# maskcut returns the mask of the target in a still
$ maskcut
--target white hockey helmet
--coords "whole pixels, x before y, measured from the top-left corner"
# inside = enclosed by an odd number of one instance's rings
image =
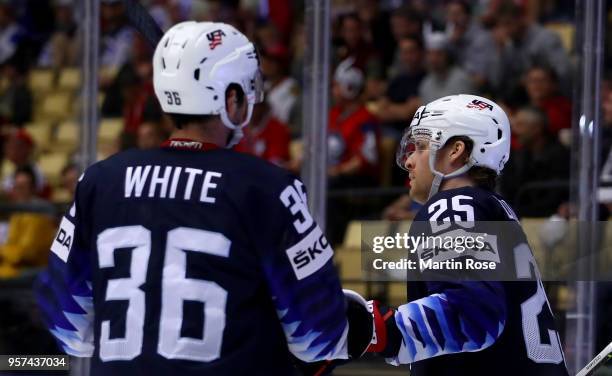
[[[429,160],[429,165],[434,177],[429,197],[433,196],[438,190],[443,179],[458,176],[466,172],[473,166],[479,166],[488,168],[500,175],[505,163],[509,160],[511,135],[509,120],[502,108],[492,101],[475,95],[459,94],[444,97],[431,102],[417,110],[409,127],[402,138],[396,157],[397,164],[404,170],[406,161],[414,149],[414,143],[420,140],[428,142],[430,151]],[[473,141],[473,147],[468,162],[462,167],[452,173],[444,175],[435,169],[436,154],[438,150],[444,146],[449,139],[456,136],[467,136]]]
[[[254,104],[259,103],[263,100],[263,83],[259,67],[259,58],[253,44],[241,33],[232,26],[222,23],[188,21],[177,24],[168,30],[156,47],[153,59],[155,92],[164,112],[178,114],[203,115],[219,115],[224,125],[234,132],[228,147],[235,145],[242,136],[242,129],[250,120]],[[230,84],[238,84],[242,89],[248,103],[247,119],[241,124],[234,124],[228,117],[225,98],[226,90]]]
[[[354,66],[356,60],[352,57],[349,57],[341,62],[336,69],[334,75],[334,81],[340,86],[343,96],[348,99],[355,99],[361,92],[364,85],[364,75],[360,69]]]

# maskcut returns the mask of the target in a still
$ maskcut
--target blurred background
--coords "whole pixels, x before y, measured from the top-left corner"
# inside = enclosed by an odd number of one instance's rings
[[[511,157],[496,188],[516,210],[542,268],[559,242],[550,229],[570,218],[586,219],[580,216],[584,192],[573,184],[584,170],[597,179],[590,214],[606,222],[612,201],[606,186],[612,186],[612,37],[612,2],[560,0],[331,0],[325,21],[329,30],[327,63],[319,66],[329,76],[323,126],[327,126],[324,203],[326,230],[336,250],[336,260],[344,286],[396,306],[406,302],[405,285],[399,282],[371,283],[362,275],[360,262],[361,224],[376,222],[384,233],[397,231],[393,221],[410,221],[420,206],[408,197],[407,175],[395,165],[395,147],[419,105],[449,94],[467,93],[487,96],[503,106],[510,118],[513,133]],[[152,88],[152,49],[128,21],[123,0],[99,0],[96,46],[91,47],[88,0],[0,0],[0,354],[50,354],[58,351],[40,322],[30,290],[33,278],[45,264],[59,219],[71,202],[79,175],[89,163],[130,148],[154,148],[169,136],[171,121],[162,113]],[[255,155],[299,174],[314,156],[304,140],[310,133],[304,104],[308,102],[313,41],[312,4],[326,1],[244,0],[142,0],[162,30],[184,20],[219,21],[234,25],[257,44],[266,88],[266,102],[257,107],[238,151]],[[583,305],[584,286],[552,282],[545,285],[557,316],[569,363],[584,363],[612,339],[612,290],[606,282],[587,286],[589,301]],[[588,11],[579,4],[591,2],[604,6],[596,11],[604,27],[586,49],[584,43],[589,35]],[[337,374],[386,374],[392,367],[366,362],[340,370]],[[583,114],[589,105],[595,122],[594,142],[583,143],[579,114]],[[92,94],[83,77],[96,65],[97,93]],[[587,65],[584,57],[592,53],[598,57],[600,70]],[[596,81],[588,101],[584,94],[586,78]],[[588,321],[576,321],[576,312],[587,308]],[[92,65],[92,47],[98,58]],[[593,163],[584,167],[585,157]]]

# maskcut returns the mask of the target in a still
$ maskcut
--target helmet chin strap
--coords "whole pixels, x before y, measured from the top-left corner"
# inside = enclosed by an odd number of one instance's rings
[[[224,125],[232,131],[232,136],[228,142],[225,147],[230,148],[236,145],[242,138],[244,134],[242,128],[247,125],[250,121],[252,115],[254,104],[252,103],[248,103],[247,112],[247,116],[244,122],[240,124],[236,125],[230,120],[226,109],[224,107],[220,113],[220,117]]]
[[[470,157],[466,164],[460,168],[450,173],[445,175],[435,169],[435,164],[438,148],[437,147],[433,148],[430,148],[429,161],[429,166],[434,176],[428,197],[428,201],[432,197],[438,192],[441,185],[444,179],[456,177],[466,173],[474,164]]]
[[[225,147],[227,149],[231,148],[240,142],[240,141],[244,135],[242,128],[238,127],[237,127],[231,131],[231,137],[230,137],[228,142]]]

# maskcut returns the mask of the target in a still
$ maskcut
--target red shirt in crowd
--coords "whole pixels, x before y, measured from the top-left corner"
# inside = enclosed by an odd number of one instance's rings
[[[332,165],[342,164],[351,160],[354,156],[358,156],[361,160],[361,168],[357,175],[368,175],[374,177],[378,177],[378,156],[379,134],[378,123],[375,117],[367,110],[365,106],[361,106],[355,111],[347,115],[342,113],[345,111],[339,106],[335,106],[331,109],[329,120],[328,151]]]
[[[268,117],[264,124],[258,127],[253,127],[247,126],[244,130],[245,135],[238,145],[235,146],[235,150],[257,156],[270,162],[279,165],[283,165],[289,161],[289,154],[290,132],[288,126],[273,117]]]
[[[140,125],[144,121],[143,117],[146,105],[148,100],[155,95],[152,81],[144,82],[132,98],[128,98],[124,106],[123,113],[125,128],[125,132],[134,134],[137,132]]]
[[[561,96],[555,96],[542,101],[539,108],[546,113],[548,121],[548,129],[551,135],[556,136],[561,129],[571,128],[572,114],[572,106],[571,102],[568,98]]]

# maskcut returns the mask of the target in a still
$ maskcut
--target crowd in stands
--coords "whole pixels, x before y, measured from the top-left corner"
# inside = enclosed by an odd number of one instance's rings
[[[572,114],[572,81],[576,68],[573,0],[406,0],[402,1],[334,0],[332,4],[332,54],[330,64],[329,161],[328,172],[330,189],[393,187],[406,187],[406,175],[393,164],[396,144],[419,106],[442,96],[461,93],[478,94],[492,99],[503,106],[510,118],[513,131],[512,156],[496,188],[518,209],[520,215],[543,217],[556,213],[568,199]],[[29,201],[14,192],[27,185],[37,200],[69,203],[78,175],[78,116],[82,34],[79,23],[84,17],[77,0],[0,0],[0,126],[2,163],[0,192],[5,202]],[[267,93],[265,103],[257,108],[237,150],[250,153],[298,173],[305,157],[301,152],[303,68],[307,52],[304,22],[304,1],[264,0],[142,0],[163,30],[182,20],[219,21],[233,24],[257,44]],[[128,23],[122,0],[101,0],[101,15],[99,99],[101,119],[99,151],[100,159],[124,149],[157,147],[172,130],[169,118],[163,115],[155,97],[152,80],[152,49]],[[361,213],[371,218],[410,219],[418,207],[405,195],[383,199],[371,212]],[[612,81],[606,79],[604,87],[605,119],[602,165],[612,144]],[[11,229],[0,233],[0,244],[10,241]],[[4,249],[0,247],[0,269],[8,258]]]

